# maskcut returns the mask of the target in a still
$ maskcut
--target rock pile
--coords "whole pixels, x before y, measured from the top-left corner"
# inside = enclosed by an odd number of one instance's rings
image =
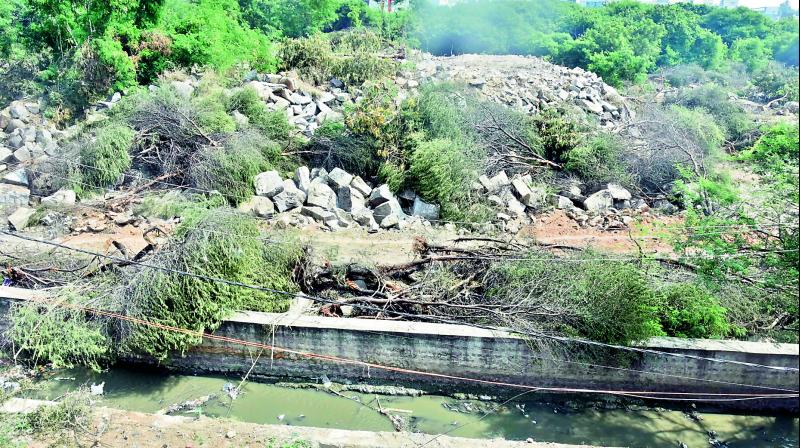
[[[332,230],[357,226],[362,226],[374,232],[380,229],[401,228],[415,221],[428,226],[430,221],[439,219],[439,206],[427,203],[409,190],[395,197],[386,184],[373,188],[366,181],[339,168],[335,168],[330,173],[321,168],[308,169],[304,165],[296,170],[292,179],[283,179],[278,171],[267,171],[255,176],[254,185],[256,195],[239,206],[240,210],[262,217],[272,217],[278,215],[278,220],[286,225],[300,225],[315,221]]]
[[[509,56],[467,55],[451,57],[435,57],[428,54],[421,54],[415,70],[402,73],[395,81],[400,87],[412,91],[420,84],[433,81],[463,81],[476,89],[484,96],[496,102],[520,109],[532,115],[545,108],[573,106],[599,119],[601,126],[612,128],[629,119],[632,113],[621,95],[612,86],[606,85],[598,75],[579,68],[572,69],[552,64],[536,57]]]
[[[13,101],[4,109],[0,111],[0,212],[17,207],[28,205],[30,191],[28,187],[28,177],[24,166],[19,165],[54,154],[57,149],[57,140],[63,137],[65,132],[58,130],[41,115],[41,104],[37,101]],[[24,210],[19,213],[24,214]]]
[[[620,185],[608,182],[603,188],[593,191],[585,185],[579,184],[572,184],[557,193],[552,201],[557,209],[562,210],[581,227],[594,227],[606,230],[619,230],[627,228],[634,220],[634,215],[642,215],[650,212],[650,207],[643,199],[634,197],[629,191]]]

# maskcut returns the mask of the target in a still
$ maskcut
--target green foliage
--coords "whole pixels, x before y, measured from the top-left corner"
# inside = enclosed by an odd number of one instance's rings
[[[772,55],[771,51],[763,40],[759,38],[753,37],[738,40],[734,42],[731,48],[731,58],[736,61],[743,62],[746,66],[748,71],[752,73],[765,68],[768,65]]]
[[[752,83],[756,90],[759,96],[757,99],[768,101],[784,98],[789,101],[796,101],[800,100],[800,94],[799,90],[800,82],[799,73],[797,69],[778,67],[773,65],[755,74],[752,79]]]
[[[449,204],[457,198],[462,200],[466,198],[463,193],[469,190],[470,184],[477,179],[477,160],[471,159],[468,154],[464,154],[455,142],[445,139],[434,140],[421,142],[410,157],[410,174],[414,180],[415,189],[424,199],[442,204]]]
[[[682,5],[651,5],[630,1],[612,2],[601,8],[585,8],[554,0],[540,1],[511,0],[500,2],[460,2],[453,6],[434,6],[428,1],[416,6],[419,25],[415,32],[423,49],[439,55],[470,53],[513,54],[530,54],[549,57],[559,64],[582,67],[597,72],[609,84],[618,85],[625,81],[641,81],[658,67],[667,67],[682,64],[697,64],[706,69],[719,69],[729,56],[745,62],[754,70],[775,54],[778,59],[797,66],[797,19],[784,19],[775,24],[762,14],[747,9],[693,8]]]
[[[44,305],[31,302],[13,305],[9,319],[10,325],[9,337],[18,350],[22,351],[35,364],[52,363],[55,368],[70,368],[80,365],[99,371],[111,358],[111,341],[106,334],[104,325],[96,320],[89,320],[85,313],[74,308],[52,305]],[[69,304],[77,303],[74,293],[68,292],[60,299]]]
[[[568,171],[575,173],[584,180],[599,182],[616,182],[629,185],[633,182],[622,160],[622,142],[613,135],[603,133],[574,148],[566,153],[564,168]]]
[[[191,2],[184,0],[166,0],[162,12],[159,16],[157,27],[171,42],[167,59],[177,65],[187,67],[195,65],[208,66],[219,69],[227,69],[240,62],[249,63],[251,67],[264,71],[274,70],[276,66],[272,45],[265,35],[251,28],[244,22],[238,1],[234,0],[200,0]]]
[[[662,288],[658,293],[661,300],[662,312],[661,323],[667,335],[686,338],[709,338],[718,339],[727,336],[731,329],[726,317],[727,310],[720,305],[717,299],[704,288],[693,284],[675,284]]]
[[[116,123],[111,123],[96,130],[94,139],[85,142],[80,151],[80,162],[83,166],[79,167],[81,182],[75,186],[78,192],[88,188],[103,189],[115,184],[121,176],[131,165],[131,158],[128,152],[132,145],[135,133],[127,126]]]
[[[175,239],[150,262],[155,265],[188,271],[196,275],[206,276],[279,290],[293,292],[299,289],[292,279],[292,271],[303,253],[299,245],[290,241],[283,241],[279,244],[265,243],[254,219],[225,210],[219,212],[210,211],[188,218],[176,230]],[[237,310],[284,311],[290,300],[289,296],[146,268],[131,278],[123,292],[131,305],[128,309],[135,316],[149,321],[199,332],[216,330],[222,320]],[[132,324],[130,336],[123,341],[123,349],[137,353],[145,353],[164,359],[174,352],[180,352],[202,341],[198,336],[164,331],[149,327]]]
[[[90,393],[85,387],[76,391],[67,393],[54,405],[40,406],[24,417],[24,426],[31,432],[37,434],[56,434],[65,430],[74,430],[78,428],[86,428],[91,417],[93,404]]]
[[[318,128],[304,150],[308,155],[311,166],[322,167],[329,171],[337,167],[363,178],[371,178],[377,174],[382,177],[378,172],[382,170],[381,163],[375,143],[369,136],[357,135],[346,129],[343,123],[328,120]],[[399,186],[387,181],[390,185]]]
[[[667,98],[669,102],[693,109],[698,109],[711,115],[716,123],[722,126],[727,141],[735,142],[750,132],[755,128],[755,124],[742,107],[732,101],[729,97],[729,92],[721,86],[712,83],[702,85],[698,87],[685,89],[673,97]]]
[[[542,147],[544,157],[549,160],[559,163],[567,161],[567,154],[574,149],[583,143],[584,134],[585,128],[565,112],[554,109],[546,109],[535,116],[533,120],[533,124],[538,140]]]
[[[270,111],[264,102],[259,96],[255,89],[251,87],[246,87],[235,92],[229,100],[228,105],[228,111],[237,110],[248,118],[250,125],[262,131],[267,138],[274,141],[288,141],[293,128],[283,111]]]
[[[157,193],[149,194],[143,197],[141,202],[134,209],[134,213],[139,216],[148,217],[155,217],[163,219],[183,218],[188,219],[193,219],[198,215],[205,213],[208,210],[224,206],[227,200],[220,195],[206,197],[199,195],[193,195],[176,190],[171,190],[164,193]]]
[[[233,205],[237,205],[250,199],[254,191],[253,181],[256,175],[273,168],[272,162],[280,152],[280,148],[274,143],[256,134],[235,135],[227,141],[223,147],[206,147],[199,151],[189,173],[190,182],[194,187],[206,190],[218,192]]]
[[[260,30],[267,35],[274,35],[278,34],[290,37],[300,37],[310,35],[320,31],[337,19],[337,12],[344,2],[340,0],[240,0],[243,16],[252,27]]]
[[[764,176],[764,183],[771,187],[775,195],[785,198],[795,205],[799,203],[798,162],[800,155],[800,137],[798,137],[798,125],[794,123],[781,122],[764,129],[762,135],[753,146],[739,155],[739,160],[754,163],[755,171]]]
[[[325,34],[318,33],[305,38],[289,39],[281,44],[279,55],[282,64],[281,68],[286,70],[295,69],[306,79],[319,84],[328,82],[332,78],[336,78],[349,85],[358,86],[367,81],[377,82],[395,73],[398,66],[397,62],[383,56],[379,53],[392,45],[373,32],[367,29],[359,29]]]
[[[658,297],[648,286],[648,282],[642,271],[632,264],[622,262],[592,261],[594,254],[588,253],[570,263],[533,251],[528,259],[495,263],[491,268],[490,280],[486,293],[489,297],[504,298],[511,303],[522,299],[531,300],[554,312],[548,316],[541,316],[539,325],[546,329],[558,331],[603,342],[629,344],[663,334],[658,313],[659,306]]]

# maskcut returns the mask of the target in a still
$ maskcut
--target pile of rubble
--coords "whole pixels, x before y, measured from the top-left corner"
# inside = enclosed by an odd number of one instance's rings
[[[256,195],[239,206],[240,210],[262,217],[272,217],[280,213],[279,221],[287,225],[303,225],[315,220],[332,230],[357,226],[361,226],[373,231],[381,229],[402,228],[413,222],[428,225],[439,218],[439,206],[427,203],[409,190],[395,197],[385,183],[374,188],[361,178],[338,168],[329,172],[321,168],[308,169],[304,166],[296,169],[293,179],[283,179],[277,171],[267,171],[255,176],[254,184]]]
[[[28,178],[25,168],[22,164],[54,154],[57,149],[57,140],[64,136],[65,132],[57,129],[41,115],[41,106],[39,101],[12,101],[8,107],[0,111],[0,212],[8,208],[28,205],[30,191],[28,187]]]
[[[602,126],[612,128],[630,119],[632,114],[623,97],[612,86],[606,85],[598,75],[579,68],[572,69],[552,64],[539,58],[530,56],[515,56],[465,55],[450,57],[435,57],[428,54],[420,54],[414,70],[401,73],[395,81],[402,89],[413,90],[420,84],[433,81],[463,81],[477,89],[482,95],[496,102],[533,114],[545,108],[574,106],[599,120]]]

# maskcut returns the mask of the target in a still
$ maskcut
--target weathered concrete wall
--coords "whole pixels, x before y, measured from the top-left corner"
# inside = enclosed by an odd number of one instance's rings
[[[764,387],[796,391],[800,388],[800,376],[797,371],[766,369],[761,367],[651,354],[629,353],[591,348],[581,345],[568,346],[524,340],[513,335],[463,326],[428,323],[349,319],[246,312],[227,320],[214,334],[262,343],[293,350],[445,375],[536,386],[610,390],[714,393],[776,393]],[[324,374],[336,382],[354,381],[401,384],[433,390],[498,390],[489,386],[450,378],[414,375],[286,353],[265,351],[251,373],[254,377],[316,379]],[[648,348],[709,358],[731,360],[754,364],[798,368],[798,345],[660,338],[648,341]],[[206,340],[203,344],[190,350],[184,355],[176,354],[162,366],[170,369],[201,373],[243,373],[248,371],[260,349],[230,342]],[[797,398],[786,399],[752,400],[719,403],[723,408],[798,412],[800,405]],[[0,286],[0,297],[19,298],[6,291]],[[129,359],[130,362],[153,364],[149,359]]]
[[[747,386],[773,387],[798,391],[799,381],[798,371],[782,371],[743,365],[649,354],[635,354],[615,359],[615,353],[576,347],[544,345],[535,350],[531,343],[510,334],[454,325],[332,318],[312,316],[291,317],[279,314],[242,313],[225,322],[214,334],[268,344],[289,349],[447,375],[537,386],[642,391],[728,393],[775,392]],[[461,388],[485,390],[493,388],[458,380],[407,374],[277,352],[264,352],[252,374],[265,377],[319,378],[323,373],[334,381],[362,381],[399,383],[446,389]],[[798,345],[770,344],[729,341],[705,341],[658,338],[649,342],[649,348],[710,358],[732,360],[756,364],[797,368],[798,364]],[[169,361],[167,367],[206,373],[235,373],[248,371],[259,350],[227,342],[208,340],[182,357],[176,356]],[[744,401],[725,403],[725,408],[797,412],[799,401],[794,399]]]

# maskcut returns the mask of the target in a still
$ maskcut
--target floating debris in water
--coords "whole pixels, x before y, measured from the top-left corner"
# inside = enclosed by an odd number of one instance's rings
[[[104,386],[105,382],[103,382],[99,384],[95,384],[93,383],[90,387],[90,391],[91,395],[103,395],[104,393]]]
[[[282,415],[278,415],[277,418],[279,421],[283,421],[285,417],[285,414],[280,414]]]

